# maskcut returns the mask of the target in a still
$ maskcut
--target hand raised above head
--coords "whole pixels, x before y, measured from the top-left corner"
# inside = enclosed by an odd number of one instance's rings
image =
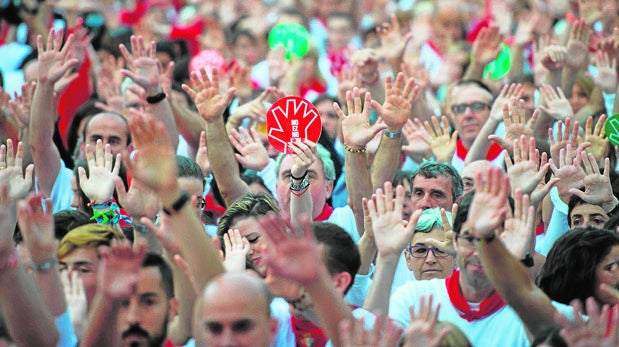
[[[222,95],[220,91],[219,78],[219,71],[214,68],[211,71],[212,77],[209,79],[206,69],[203,67],[199,72],[192,72],[191,79],[192,87],[185,84],[182,85],[183,90],[188,93],[193,100],[201,116],[208,122],[221,118],[225,109],[231,102],[235,92],[235,88],[230,88]]]

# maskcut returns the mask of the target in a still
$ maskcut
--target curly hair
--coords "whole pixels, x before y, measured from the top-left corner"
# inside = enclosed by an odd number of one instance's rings
[[[552,247],[540,272],[537,279],[537,285],[553,300],[561,303],[568,304],[574,299],[578,299],[584,302],[586,298],[594,296],[597,283],[595,269],[598,265],[610,252],[613,246],[619,245],[619,235],[610,230],[602,230],[591,227],[575,228],[569,231],[559,238]]]

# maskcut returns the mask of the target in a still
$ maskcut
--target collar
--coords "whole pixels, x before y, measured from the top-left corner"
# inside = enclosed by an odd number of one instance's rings
[[[315,222],[324,221],[328,220],[334,210],[329,204],[325,203],[325,204],[321,213],[315,218],[314,219]]]
[[[460,316],[462,318],[469,322],[482,319],[493,314],[506,305],[504,301],[495,290],[489,297],[481,302],[479,311],[473,311],[464,297],[459,284],[460,271],[455,271],[445,280],[446,284],[446,288],[451,302],[454,307]]]
[[[500,155],[503,150],[496,142],[492,141],[486,153],[486,160],[491,161],[495,159]],[[458,139],[456,146],[456,156],[464,161],[468,153],[468,149],[464,145],[462,140]]]

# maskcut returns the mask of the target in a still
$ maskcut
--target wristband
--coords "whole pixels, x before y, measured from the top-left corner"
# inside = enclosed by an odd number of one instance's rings
[[[308,178],[306,175],[303,180],[298,184],[294,183],[292,176],[290,179],[290,191],[295,192],[299,193],[303,191],[308,187],[310,183]]]
[[[152,96],[147,96],[146,99],[147,103],[150,104],[156,104],[162,101],[166,98],[166,94],[163,92],[161,92]]]
[[[388,138],[392,139],[401,138],[402,134],[402,132],[401,131],[397,132],[391,132],[386,129],[384,131],[383,129],[383,134]]]
[[[31,261],[30,264],[30,269],[35,272],[46,272],[53,268],[57,263],[57,259],[54,255],[53,257],[40,264],[37,264]]]
[[[352,153],[356,153],[354,154],[361,153],[365,153],[366,151],[366,147],[364,146],[360,148],[353,148],[346,144],[342,145],[344,146],[345,151]]]
[[[524,258],[520,260],[522,264],[529,268],[534,266],[535,265],[533,256],[532,255],[530,252],[527,252]]]
[[[163,207],[162,209],[164,213],[170,216],[180,211],[187,203],[190,199],[188,192],[183,190],[181,194],[177,200],[173,202],[170,208]]]

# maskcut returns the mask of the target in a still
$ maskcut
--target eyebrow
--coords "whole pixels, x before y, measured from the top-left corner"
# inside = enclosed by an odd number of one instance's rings
[[[87,261],[78,261],[73,263],[72,262],[73,267],[87,265],[94,266],[94,263]],[[63,261],[59,261],[59,264],[62,265],[68,266],[70,264],[68,263]]]

